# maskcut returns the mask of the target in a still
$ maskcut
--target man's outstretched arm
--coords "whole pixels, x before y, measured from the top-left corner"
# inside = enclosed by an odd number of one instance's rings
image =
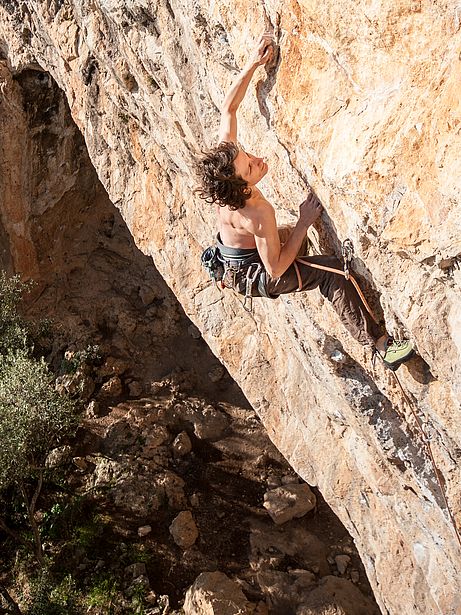
[[[273,35],[266,33],[261,36],[258,46],[252,55],[252,58],[248,61],[235,80],[227,93],[222,106],[218,142],[232,142],[237,143],[237,110],[243,99],[247,91],[250,82],[257,67],[268,62],[272,56],[273,52]]]
[[[269,275],[275,278],[280,277],[294,261],[309,228],[321,214],[323,208],[314,193],[310,193],[308,197],[300,206],[298,220],[285,243],[281,245],[276,222],[275,213],[271,205],[265,200],[260,202],[258,209],[258,214],[252,221],[252,231],[255,236],[255,240],[259,255]]]

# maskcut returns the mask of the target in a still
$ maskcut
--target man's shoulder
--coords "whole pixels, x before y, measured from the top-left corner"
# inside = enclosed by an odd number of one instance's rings
[[[261,213],[274,211],[274,209],[270,202],[266,199],[262,193],[258,189],[258,192],[247,201],[246,206],[251,209],[255,212]]]

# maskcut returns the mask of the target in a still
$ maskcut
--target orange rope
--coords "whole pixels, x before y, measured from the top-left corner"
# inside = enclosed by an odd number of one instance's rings
[[[421,436],[422,441],[426,448],[439,488],[443,500],[459,544],[461,548],[461,536],[456,524],[454,516],[451,510],[433,454],[427,434],[421,421],[413,407],[413,405],[394,371],[392,373],[401,390],[404,399],[411,411]],[[298,291],[302,289],[302,281],[297,261],[307,266],[318,269],[333,272],[347,277],[344,271],[310,262],[304,260],[298,257],[293,264],[294,264],[298,280]],[[353,276],[349,273],[349,278],[355,287],[364,306],[367,310],[372,318],[377,323],[376,318],[364,296],[357,282]],[[381,353],[377,352],[381,359]]]
[[[296,272],[298,284],[298,288],[297,291],[301,291],[302,289],[302,278],[300,272],[299,267],[296,261],[296,259],[293,263]]]
[[[424,427],[413,406],[412,402],[406,393],[396,373],[392,372],[395,379],[399,386],[403,396],[414,418],[419,430],[423,444],[424,444],[428,453],[440,491],[459,544],[461,548],[461,538],[460,533],[457,527],[455,519],[448,502],[438,468],[437,468],[428,437],[424,429]]]
[[[301,277],[299,272],[299,268],[295,262],[299,262],[307,266],[314,268],[339,274],[346,277],[346,273],[342,270],[340,270],[322,265],[317,264],[306,261],[301,258],[297,257],[294,263],[299,285],[298,290],[302,289]],[[350,273],[348,278],[354,286],[364,306],[377,325],[378,322],[375,316],[361,290],[359,285],[353,276]]]

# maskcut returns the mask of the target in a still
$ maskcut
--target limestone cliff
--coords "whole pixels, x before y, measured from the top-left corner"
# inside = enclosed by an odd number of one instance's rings
[[[366,354],[342,329],[333,311],[315,291],[273,301],[256,299],[254,314],[246,313],[231,292],[222,295],[208,283],[199,265],[199,256],[214,234],[213,211],[194,196],[193,155],[216,140],[219,103],[257,34],[272,25],[280,49],[276,64],[258,74],[240,111],[240,139],[249,150],[268,156],[270,171],[262,189],[277,209],[279,223],[294,222],[297,206],[311,183],[326,208],[313,243],[325,250],[338,250],[339,241],[349,236],[355,244],[355,268],[363,276],[375,305],[380,300],[387,323],[394,330],[408,330],[422,358],[399,370],[399,377],[424,418],[452,510],[461,524],[459,466],[461,443],[459,435],[461,390],[460,208],[459,204],[461,111],[459,101],[461,12],[455,1],[408,0],[369,2],[268,0],[256,3],[190,0],[96,0],[0,1],[0,52],[4,59],[0,88],[15,88],[9,72],[23,79],[36,70],[36,88],[49,72],[63,89],[100,178],[143,252],[149,254],[216,354],[222,359],[261,416],[273,441],[307,482],[317,485],[356,540],[381,609],[393,615],[461,613],[459,581],[461,553],[423,445],[398,387],[380,365],[373,370]],[[54,160],[44,151],[36,154],[56,169],[56,185],[31,185],[2,172],[2,193],[0,236],[10,243],[11,268],[33,276],[39,266],[32,237],[42,213],[34,209],[34,189],[59,194],[59,149],[50,146]],[[15,112],[1,101],[1,150],[21,163],[20,135],[4,130],[4,117]],[[344,362],[334,362],[336,349],[344,354]],[[66,147],[65,135],[57,135],[60,146]]]

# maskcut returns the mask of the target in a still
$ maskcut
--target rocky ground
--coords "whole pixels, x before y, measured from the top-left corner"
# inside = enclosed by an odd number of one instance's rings
[[[270,441],[253,410],[217,359],[213,356],[149,260],[135,248],[127,228],[99,186],[93,191],[92,204],[55,213],[61,220],[59,241],[52,241],[45,226],[41,238],[51,249],[42,252],[41,277],[27,309],[29,316],[52,315],[55,323],[50,359],[61,375],[58,386],[85,399],[85,413],[75,441],[54,451],[47,461],[61,473],[60,485],[48,486],[41,508],[46,554],[53,560],[53,573],[63,580],[55,595],[72,592],[78,605],[78,594],[85,594],[87,613],[173,613],[230,615],[241,613],[290,615],[327,614],[369,615],[379,613],[351,538],[320,497],[302,483]],[[27,597],[26,571],[15,568],[17,596]]]
[[[254,413],[240,397],[235,385],[216,365],[210,376],[222,375],[213,395],[204,395],[178,384],[178,373],[151,384],[148,394],[122,399],[90,401],[76,450],[62,450],[71,465],[70,486],[75,493],[91,494],[90,534],[95,536],[90,549],[65,550],[65,560],[87,580],[95,571],[119,580],[121,612],[129,612],[130,599],[140,588],[151,613],[167,612],[165,604],[176,610],[182,605],[188,588],[184,613],[248,614],[331,613],[364,614],[379,613],[372,600],[366,578],[351,539],[321,498],[300,481],[271,443]]]

